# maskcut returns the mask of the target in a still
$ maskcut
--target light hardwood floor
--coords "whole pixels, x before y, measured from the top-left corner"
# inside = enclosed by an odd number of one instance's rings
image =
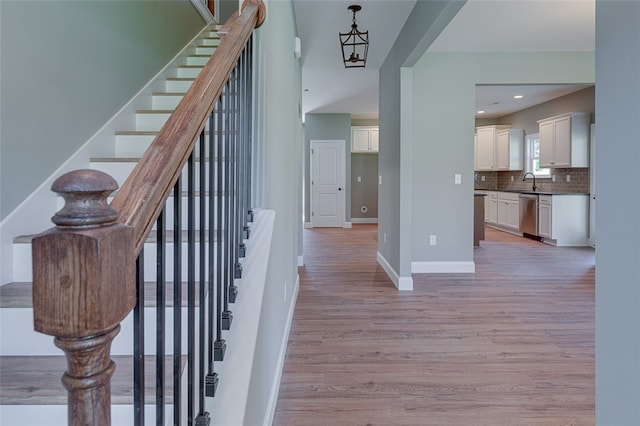
[[[488,229],[486,239],[474,252],[476,274],[414,275],[414,292],[398,292],[376,261],[377,226],[359,224],[350,229],[305,229],[305,266],[300,269],[300,286],[274,420],[274,426],[297,425],[594,425],[594,250],[589,248],[559,248]]]

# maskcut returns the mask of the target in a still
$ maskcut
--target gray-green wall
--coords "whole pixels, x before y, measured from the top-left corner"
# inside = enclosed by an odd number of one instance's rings
[[[153,1],[21,1],[1,0],[0,5],[0,85],[1,89],[0,136],[0,212],[2,220],[12,211],[54,171],[75,152],[183,48],[204,26],[204,21],[189,0]]]
[[[367,153],[351,153],[351,219],[354,223],[356,219],[377,219],[378,215],[378,155]],[[363,206],[367,208],[366,214],[361,211]]]
[[[595,87],[592,86],[547,102],[502,117],[490,124],[508,124],[515,128],[520,128],[524,129],[525,134],[533,134],[539,132],[538,120],[569,112],[587,112],[591,113],[591,119],[594,123],[595,111]]]
[[[311,222],[310,201],[310,146],[311,140],[345,140],[345,166],[346,164],[345,180],[346,191],[345,198],[345,221],[350,221],[351,203],[351,184],[349,178],[351,174],[351,155],[350,151],[351,129],[351,121],[350,114],[331,114],[309,113],[305,115],[304,134],[304,156],[305,160],[304,171],[304,189],[305,193],[304,208],[304,212],[305,222]]]
[[[287,321],[295,301],[293,297],[298,274],[297,265],[299,235],[302,230],[302,220],[300,212],[301,196],[302,121],[299,112],[299,104],[301,100],[301,63],[293,56],[296,30],[292,0],[268,1],[266,22],[256,32],[256,50],[258,57],[256,74],[257,82],[256,108],[259,116],[256,143],[262,145],[265,158],[264,169],[264,190],[262,207],[276,210],[275,224],[252,372],[247,406],[245,412],[245,425],[265,425],[269,410],[275,408],[275,383],[279,381],[279,363],[284,355],[281,351],[288,341]]]
[[[378,251],[401,278],[411,275],[411,239],[412,229],[410,208],[413,190],[411,179],[411,145],[403,142],[410,139],[412,114],[411,93],[411,76],[406,67],[412,67],[464,4],[466,1],[418,1],[383,64],[379,74],[379,128],[380,133],[379,170],[382,181],[379,190],[379,208]]]
[[[596,0],[596,117],[595,134],[597,207],[596,212],[597,245],[596,254],[596,425],[640,425],[640,167],[640,128],[638,124],[640,117],[640,1],[624,1]]]
[[[414,196],[412,210],[413,221],[412,234],[412,262],[473,262],[472,232],[473,218],[473,158],[474,154],[473,135],[475,123],[475,84],[510,84],[595,83],[594,53],[573,53],[462,53],[456,54],[426,53],[413,69],[414,124],[412,141],[402,141],[413,144],[412,160]],[[435,246],[428,245],[428,235],[437,235],[439,243]],[[462,175],[462,185],[454,185],[454,176],[457,172]]]

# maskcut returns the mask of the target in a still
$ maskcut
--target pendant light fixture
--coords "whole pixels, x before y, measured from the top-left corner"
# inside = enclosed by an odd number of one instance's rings
[[[339,33],[343,60],[345,68],[365,67],[369,44],[368,31],[362,32],[358,30],[356,19],[356,12],[361,10],[361,5],[350,5],[347,9],[353,12],[353,16],[351,30],[346,33]]]

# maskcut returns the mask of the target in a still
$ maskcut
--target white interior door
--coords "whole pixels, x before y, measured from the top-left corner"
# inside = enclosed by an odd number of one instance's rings
[[[343,227],[345,214],[345,140],[311,140],[311,174],[312,178],[311,187],[312,195],[311,202],[312,227]]]

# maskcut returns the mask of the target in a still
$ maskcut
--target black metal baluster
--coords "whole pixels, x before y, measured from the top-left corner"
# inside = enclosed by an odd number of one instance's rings
[[[240,225],[238,222],[239,206],[239,140],[238,136],[239,130],[239,122],[238,117],[239,113],[237,104],[239,92],[239,80],[238,63],[232,74],[234,87],[233,95],[231,99],[232,129],[232,149],[233,153],[232,172],[232,192],[233,196],[232,215],[233,243],[232,247],[233,257],[233,279],[239,279],[242,277],[242,267],[239,261]],[[234,296],[234,301],[237,293],[236,285],[232,285],[232,289]]]
[[[249,222],[253,222],[252,197],[252,162],[253,139],[252,130],[252,113],[253,109],[252,105],[253,75],[252,71],[253,59],[253,37],[251,36],[247,44],[248,52],[248,67],[247,65],[248,72],[247,83],[248,87],[247,92],[247,106],[249,118],[247,128],[247,132],[249,143],[247,158],[248,165],[247,170],[247,179],[248,183],[247,188],[247,197],[248,201],[247,220]]]
[[[229,331],[232,320],[232,314],[229,308],[229,300],[228,300],[230,285],[233,279],[232,264],[232,257],[230,256],[232,232],[231,233],[230,191],[232,190],[230,181],[231,175],[230,170],[231,154],[230,149],[232,128],[231,130],[230,104],[231,80],[229,80],[225,86],[224,111],[224,237],[223,237],[225,268],[224,269],[224,287],[222,296],[224,309],[221,316],[222,328]],[[230,78],[233,79],[233,72]]]
[[[195,376],[195,275],[196,271],[195,258],[195,190],[194,153],[192,152],[187,162],[187,269],[187,359],[187,424],[192,425],[195,418],[195,412],[194,408],[195,400],[194,396]]]
[[[206,232],[207,224],[206,207],[207,193],[211,198],[211,190],[207,191],[206,180],[206,169],[205,130],[200,133],[199,144],[199,294],[198,298],[199,314],[198,327],[199,331],[198,358],[198,400],[199,408],[198,415],[195,421],[196,426],[204,426],[209,425],[210,421],[209,415],[205,410],[205,397],[206,389],[205,384],[206,378],[205,371],[206,341],[205,343],[206,329],[206,285]],[[212,228],[212,222],[208,221],[209,228]],[[209,174],[213,173],[210,169]]]
[[[215,348],[216,350],[215,359],[220,361],[224,359],[224,355],[226,351],[226,345],[225,341],[222,337],[223,287],[224,289],[223,276],[223,256],[224,252],[223,243],[223,222],[224,214],[223,210],[224,206],[223,177],[224,162],[223,141],[223,123],[224,118],[223,103],[223,99],[221,95],[217,102],[217,113],[216,111],[217,123],[216,166],[216,227],[216,296],[216,337]]]
[[[209,312],[208,329],[209,333],[208,342],[208,372],[206,382],[206,396],[214,397],[217,389],[218,377],[214,370],[214,360],[218,360],[218,352],[227,349],[221,337],[221,332],[217,333],[214,342],[214,323],[218,329],[220,322],[221,309],[219,306],[221,302],[220,295],[220,280],[218,284],[216,302],[218,307],[214,309],[214,288],[215,272],[219,271],[221,267],[220,262],[214,263],[214,254],[219,255],[221,251],[219,245],[221,241],[220,233],[221,229],[220,223],[222,215],[219,209],[217,208],[221,191],[214,192],[214,178],[213,171],[216,163],[219,173],[220,167],[219,162],[221,157],[220,151],[220,137],[221,127],[220,123],[215,127],[215,113],[220,117],[222,105],[220,96],[216,103],[216,108],[209,116],[209,228],[208,255],[208,278],[209,298],[208,302]],[[216,139],[217,141],[218,158],[213,158],[216,151]],[[213,217],[215,212],[217,218]],[[217,185],[220,187],[220,180]]]
[[[173,190],[174,198],[174,211],[173,266],[174,270],[173,277],[173,329],[173,384],[174,424],[179,426],[181,414],[181,389],[182,339],[182,318],[181,314],[182,302],[182,273],[181,269],[182,261],[182,227],[181,223],[182,217],[182,197],[181,184],[182,180],[179,175]]]
[[[165,251],[166,247],[165,236],[165,210],[163,209],[157,219],[156,224],[157,235],[156,250],[156,425],[165,425],[165,412],[164,408],[165,390],[165,377],[164,373],[165,367],[165,347],[166,333],[165,329],[166,313],[166,289],[165,266]]]
[[[246,247],[244,240],[249,238],[249,229],[247,225],[245,212],[246,204],[245,194],[246,180],[246,163],[245,159],[246,153],[246,139],[247,141],[246,126],[248,115],[246,109],[246,51],[246,47],[242,52],[240,58],[240,70],[239,97],[238,108],[241,132],[240,137],[239,159],[240,165],[240,184],[238,217],[240,224],[239,259],[246,257]]]
[[[144,414],[145,404],[145,398],[144,389],[145,385],[144,376],[145,372],[144,359],[144,265],[144,250],[142,250],[136,260],[136,295],[137,299],[133,314],[134,324],[134,344],[133,365],[134,395],[134,424],[140,426],[144,426],[145,418]]]

